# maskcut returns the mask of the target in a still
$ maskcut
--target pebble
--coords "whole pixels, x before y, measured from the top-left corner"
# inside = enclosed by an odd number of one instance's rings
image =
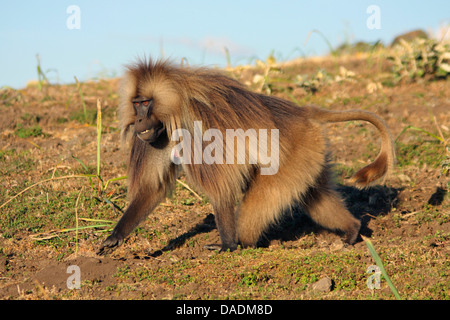
[[[328,277],[325,277],[321,279],[313,284],[312,285],[312,290],[314,291],[325,292],[329,292],[332,290],[333,282],[332,284],[332,279]]]

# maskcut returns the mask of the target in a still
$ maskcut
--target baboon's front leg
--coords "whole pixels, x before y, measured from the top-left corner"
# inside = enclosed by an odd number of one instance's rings
[[[133,199],[123,215],[113,230],[111,234],[102,244],[97,254],[105,254],[113,250],[118,246],[122,244],[125,238],[137,227],[140,222],[144,220],[147,216],[162,200],[165,194],[164,190],[159,190],[152,194],[139,194]]]

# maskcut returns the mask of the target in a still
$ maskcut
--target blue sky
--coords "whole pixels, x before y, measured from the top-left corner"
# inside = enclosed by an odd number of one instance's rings
[[[362,40],[372,42],[380,40],[387,44],[399,33],[419,28],[436,31],[442,26],[450,25],[450,1],[446,0],[394,0],[389,1],[367,0],[320,1],[218,0],[164,0],[154,1],[130,0],[126,1],[82,0],[59,1],[42,0],[38,1],[3,1],[0,12],[0,86],[24,87],[29,80],[37,79],[36,64],[36,55],[39,54],[43,68],[52,82],[63,83],[74,82],[73,77],[84,80],[107,76],[121,75],[124,66],[138,56],[167,57],[177,61],[185,56],[191,65],[227,65],[223,46],[229,49],[232,65],[246,64],[257,58],[264,59],[273,51],[278,59],[291,59],[301,56],[321,55],[328,53],[328,46],[319,34],[313,33],[306,44],[309,32],[318,29],[334,47],[344,42]],[[66,22],[71,15],[66,12],[69,5],[76,5],[80,10],[80,29],[68,30]],[[367,28],[367,19],[371,16],[366,11],[371,4],[380,8],[380,29]]]

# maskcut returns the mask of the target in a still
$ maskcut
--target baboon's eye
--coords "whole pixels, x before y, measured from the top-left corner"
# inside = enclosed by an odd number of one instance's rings
[[[134,107],[137,107],[135,108],[139,107],[139,102],[133,102]]]
[[[149,100],[144,101],[142,102],[143,106],[147,107],[149,104]]]

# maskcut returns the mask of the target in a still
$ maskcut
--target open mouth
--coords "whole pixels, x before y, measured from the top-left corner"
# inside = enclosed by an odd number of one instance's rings
[[[140,132],[138,132],[138,137],[142,140],[150,143],[155,141],[160,135],[164,130],[164,127],[162,123],[156,127],[153,127],[149,129],[144,130]]]
[[[142,140],[145,141],[149,140],[153,140],[153,137],[155,133],[155,130],[153,129],[147,129],[138,133],[138,137]]]

